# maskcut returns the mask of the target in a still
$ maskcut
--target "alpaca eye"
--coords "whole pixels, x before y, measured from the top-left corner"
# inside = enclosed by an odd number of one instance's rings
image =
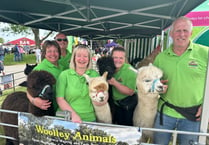
[[[146,82],[151,82],[151,80],[143,80]]]

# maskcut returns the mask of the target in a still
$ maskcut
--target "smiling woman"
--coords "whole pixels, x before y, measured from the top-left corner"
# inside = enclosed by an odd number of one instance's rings
[[[89,121],[91,122],[96,121],[96,118],[93,106],[91,100],[90,101],[89,91],[86,79],[83,75],[85,74],[91,77],[95,77],[99,76],[98,72],[94,71],[96,70],[91,69],[91,53],[89,47],[85,45],[78,45],[73,51],[72,58],[71,56],[70,68],[62,72],[57,80],[56,89],[57,95],[56,93],[57,100],[58,106],[59,104],[59,109],[64,110],[70,111],[72,116],[72,121],[81,123],[83,121]]]

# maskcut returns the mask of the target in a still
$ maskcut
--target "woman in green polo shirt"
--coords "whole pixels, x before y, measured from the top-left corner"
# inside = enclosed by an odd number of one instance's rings
[[[59,109],[64,110],[70,111],[71,113],[72,121],[75,122],[81,123],[83,121],[96,121],[96,118],[93,106],[90,99],[89,94],[88,86],[85,78],[82,74],[86,74],[91,77],[95,77],[99,76],[98,72],[92,69],[90,69],[91,67],[91,55],[90,51],[88,47],[84,45],[78,45],[73,51],[73,52],[70,64],[70,69],[63,71],[60,75],[57,81],[56,88],[56,92],[57,102],[59,106]]]
[[[34,70],[43,70],[48,72],[52,74],[57,81],[57,79],[58,77],[63,70],[63,66],[58,64],[58,61],[60,57],[61,53],[61,51],[59,45],[56,41],[52,41],[49,40],[45,41],[42,47],[42,62],[33,69]],[[47,100],[43,100],[40,98],[34,98],[28,94],[29,95],[27,95],[31,103],[43,110],[47,110],[48,106],[49,108],[51,104],[52,103]],[[56,102],[56,98],[54,95],[54,102],[53,100],[54,109],[57,110],[58,106]],[[54,84],[53,89],[55,95],[56,93],[56,89]]]

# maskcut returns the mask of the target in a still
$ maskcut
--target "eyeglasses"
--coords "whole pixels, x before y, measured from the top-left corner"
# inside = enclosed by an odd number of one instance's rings
[[[60,42],[63,41],[67,42],[68,41],[65,37],[65,39],[58,38],[58,39],[55,40]]]

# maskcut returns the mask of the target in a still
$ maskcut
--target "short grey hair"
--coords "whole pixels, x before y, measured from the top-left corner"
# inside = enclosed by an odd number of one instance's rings
[[[190,31],[192,31],[193,26],[192,22],[188,17],[182,16],[180,17],[179,17],[173,21],[172,26],[171,24],[171,29],[169,30],[173,31],[174,26],[176,23],[176,22],[180,20],[187,21],[190,26]]]

